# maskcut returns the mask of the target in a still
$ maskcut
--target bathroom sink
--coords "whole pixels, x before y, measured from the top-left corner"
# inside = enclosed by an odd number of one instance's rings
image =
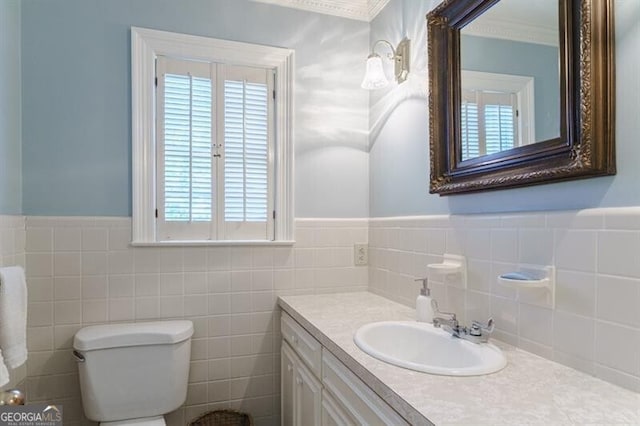
[[[473,343],[453,336],[445,331],[430,324],[410,321],[387,321],[367,324],[359,328],[354,337],[355,344],[366,353],[378,359],[394,365],[417,371],[440,375],[457,376],[471,376],[489,374],[500,370],[506,366],[506,358],[500,349],[489,343]]]

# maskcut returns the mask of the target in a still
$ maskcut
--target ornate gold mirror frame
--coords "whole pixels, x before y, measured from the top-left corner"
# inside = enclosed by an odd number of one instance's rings
[[[539,184],[556,181],[616,174],[614,136],[615,116],[613,0],[558,0],[560,28],[560,137],[493,154],[481,156],[473,161],[461,161],[461,115],[460,111],[461,85],[460,30],[500,0],[446,0],[427,16],[428,28],[430,147],[430,192],[443,195]]]

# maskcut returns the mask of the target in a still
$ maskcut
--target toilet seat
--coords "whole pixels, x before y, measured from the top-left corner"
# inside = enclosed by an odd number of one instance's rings
[[[140,418],[109,422],[104,422],[100,423],[100,426],[167,426],[163,416],[158,416],[156,417]]]

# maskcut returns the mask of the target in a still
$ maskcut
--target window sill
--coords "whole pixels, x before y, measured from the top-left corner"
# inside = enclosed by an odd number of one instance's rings
[[[263,240],[222,240],[216,241],[194,240],[174,240],[170,241],[148,242],[131,242],[130,247],[202,247],[238,246],[291,246],[295,244],[294,240],[269,241]]]

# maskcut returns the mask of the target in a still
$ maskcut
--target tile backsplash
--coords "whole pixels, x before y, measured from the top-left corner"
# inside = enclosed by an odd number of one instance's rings
[[[26,217],[26,260],[29,289],[29,351],[27,390],[31,402],[54,402],[64,404],[66,424],[84,422],[76,366],[71,354],[73,334],[85,325],[115,322],[181,318],[193,320],[195,327],[188,397],[185,407],[169,416],[169,423],[183,425],[201,413],[216,408],[240,408],[251,412],[257,425],[279,423],[279,319],[276,308],[276,295],[367,290],[368,267],[353,267],[353,243],[367,242],[369,222],[365,219],[327,220],[300,219],[296,221],[296,244],[292,246],[270,247],[130,247],[130,218]]]
[[[369,290],[412,307],[420,286],[413,279],[427,276],[427,263],[441,263],[444,253],[464,255],[467,261],[468,273],[467,289],[461,288],[455,277],[446,278],[430,276],[433,297],[439,301],[441,309],[457,312],[462,321],[485,320],[491,315],[496,321],[495,337],[541,356],[546,357],[633,390],[640,391],[640,208],[614,208],[577,211],[458,216],[432,216],[371,219],[369,238],[370,249]],[[516,270],[523,264],[556,267],[556,295],[555,308],[534,301],[530,290],[517,290],[499,285],[496,278],[503,273]]]
[[[25,218],[22,216],[4,216],[0,215],[0,267],[5,267],[18,265],[25,266]],[[6,389],[19,388],[24,388],[24,380],[26,377],[26,364],[10,372],[10,382],[2,388]]]

